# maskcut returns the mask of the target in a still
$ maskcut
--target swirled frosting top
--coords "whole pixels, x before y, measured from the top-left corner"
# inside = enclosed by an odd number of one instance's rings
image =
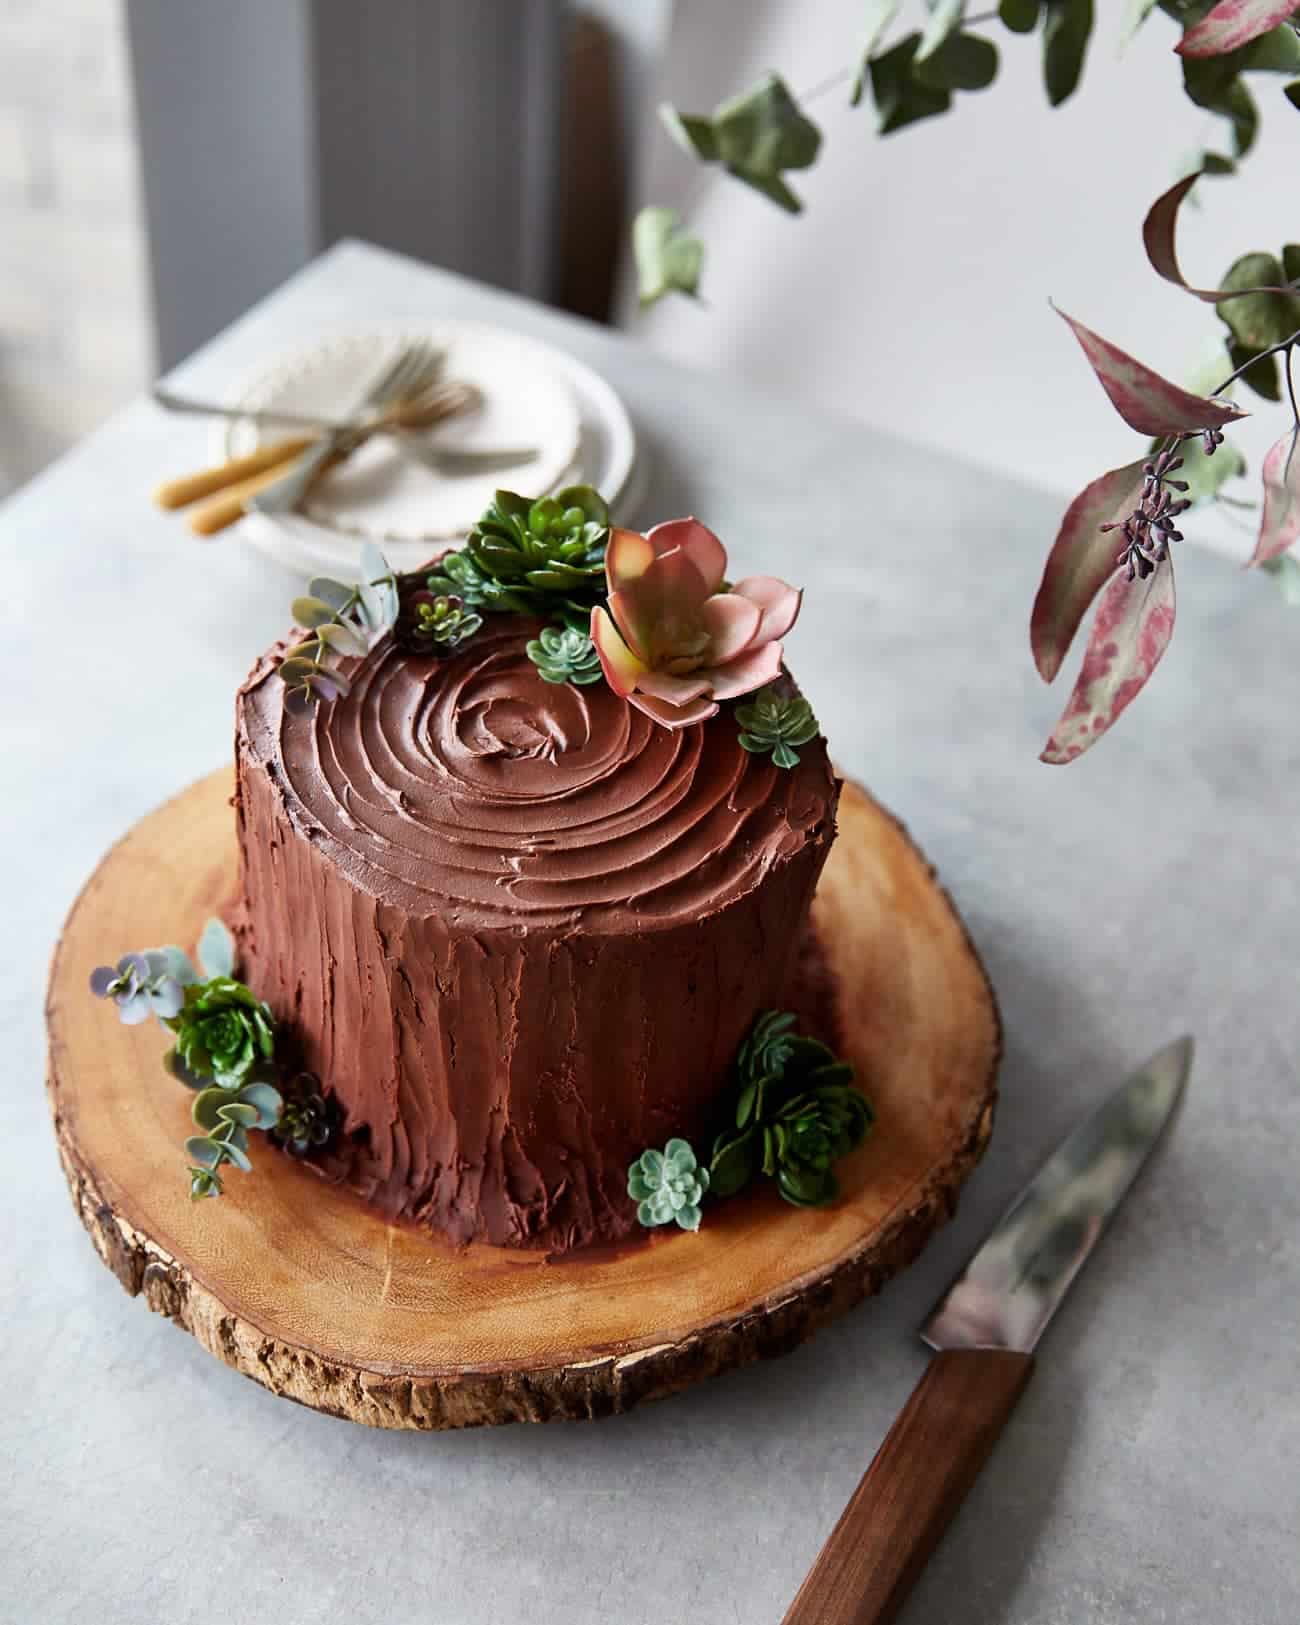
[[[443,913],[464,930],[585,923],[606,930],[643,930],[699,918],[751,890],[771,867],[829,831],[837,789],[821,739],[802,748],[799,765],[786,771],[743,749],[730,711],[673,733],[653,722],[599,682],[582,687],[544,682],[525,652],[538,624],[502,616],[448,659],[410,654],[387,640],[363,660],[347,662],[351,693],[303,714],[284,707],[284,687],[268,656],[240,690],[239,725],[252,759],[270,770],[296,828],[328,852],[354,884],[415,914]]]

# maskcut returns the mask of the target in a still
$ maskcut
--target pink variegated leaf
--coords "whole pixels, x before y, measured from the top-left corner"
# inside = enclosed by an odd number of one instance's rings
[[[1300,427],[1284,435],[1269,451],[1263,463],[1264,494],[1260,534],[1250,564],[1257,565],[1280,556],[1300,540]]]
[[[1143,240],[1149,263],[1163,279],[1183,289],[1204,302],[1218,303],[1250,293],[1287,293],[1293,290],[1279,286],[1229,290],[1196,288],[1187,282],[1178,264],[1175,244],[1177,220],[1180,206],[1203,172],[1198,170],[1178,182],[1159,197],[1149,210],[1142,228]]]
[[[1155,436],[1187,433],[1210,428],[1220,428],[1246,415],[1228,401],[1195,395],[1174,384],[1054,306],[1070,326],[1113,405],[1125,422],[1140,433]]]
[[[1068,507],[1048,558],[1031,617],[1031,645],[1037,670],[1047,683],[1055,679],[1081,622],[1098,593],[1114,571],[1123,539],[1101,530],[1102,525],[1121,523],[1137,504],[1144,478],[1141,460],[1103,474],[1083,490]]]
[[[1175,49],[1181,55],[1195,58],[1225,55],[1240,48],[1267,33],[1290,16],[1295,7],[1295,0],[1221,0],[1204,18],[1187,31]]]
[[[1124,569],[1117,572],[1101,597],[1078,681],[1068,703],[1040,759],[1055,766],[1069,763],[1089,749],[1115,722],[1148,681],[1168,646],[1175,623],[1175,591],[1172,564],[1167,561],[1146,578],[1129,579]]]

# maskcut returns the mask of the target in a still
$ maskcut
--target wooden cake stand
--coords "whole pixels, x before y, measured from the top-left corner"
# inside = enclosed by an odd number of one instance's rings
[[[661,1231],[625,1246],[559,1257],[480,1246],[457,1250],[427,1235],[390,1224],[261,1142],[250,1175],[232,1173],[220,1200],[190,1202],[183,1149],[192,1097],[160,1068],[168,1037],[155,1022],[128,1028],[87,991],[90,969],[128,949],[172,941],[189,947],[235,889],[236,849],[228,770],[204,779],[142,820],[104,859],[71,912],[54,958],[49,993],[49,1091],[62,1163],[80,1216],[100,1255],[126,1289],[194,1335],[211,1354],[280,1395],[371,1426],[422,1429],[609,1415],[758,1358],[790,1350],[908,1264],[955,1208],[958,1190],[989,1139],[1001,1033],[993,993],[960,920],[925,860],[891,816],[851,783],[840,800],[840,831],[815,901],[815,919],[839,988],[847,1054],[878,1115],[870,1140],[840,1167],[842,1198],[827,1210],[795,1210],[766,1188],[708,1208],[699,1234]]]

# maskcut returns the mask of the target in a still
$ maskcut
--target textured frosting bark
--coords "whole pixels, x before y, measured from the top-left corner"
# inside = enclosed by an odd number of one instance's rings
[[[238,806],[244,898],[240,925],[249,982],[295,1030],[305,1058],[343,1108],[343,1135],[321,1165],[391,1216],[409,1217],[462,1239],[562,1248],[628,1234],[636,1224],[624,1187],[628,1161],[676,1132],[702,1139],[733,1054],[757,1010],[778,1002],[834,828],[835,782],[819,740],[788,773],[741,749],[731,715],[675,733],[657,726],[600,683],[579,687],[544,683],[524,652],[535,625],[504,616],[443,662],[383,645],[351,671],[351,695],[303,715],[288,711],[270,658],[254,671],[238,698]]]

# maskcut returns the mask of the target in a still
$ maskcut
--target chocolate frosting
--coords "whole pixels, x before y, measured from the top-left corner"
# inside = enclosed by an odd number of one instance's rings
[[[627,1163],[646,1145],[704,1133],[734,1051],[757,1010],[777,1002],[832,833],[837,787],[819,740],[788,773],[740,748],[730,713],[674,733],[654,724],[605,685],[546,684],[525,653],[537,624],[501,616],[448,660],[411,654],[387,643],[350,666],[351,694],[303,714],[286,710],[271,656],[256,668],[238,697],[238,797],[244,893],[241,932],[249,982],[296,1031],[306,1061],[342,1106],[343,1136],[321,1165],[383,1209],[468,1239],[559,1248],[626,1235],[636,1222],[624,1188]]]

